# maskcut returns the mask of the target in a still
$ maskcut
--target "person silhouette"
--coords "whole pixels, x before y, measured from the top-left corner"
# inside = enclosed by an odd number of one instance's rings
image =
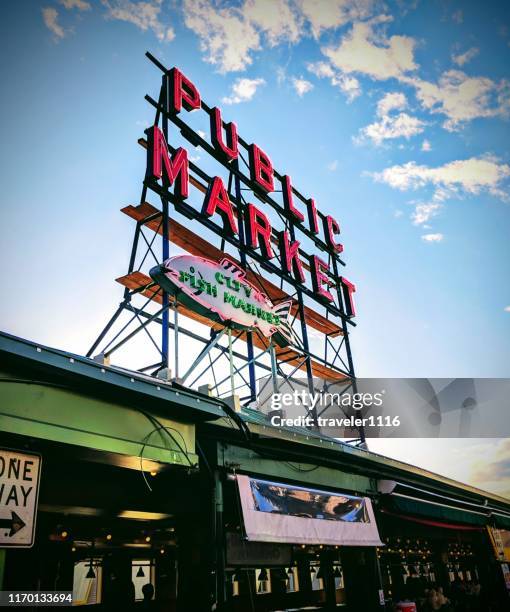
[[[142,588],[143,600],[142,605],[143,609],[153,610],[155,606],[155,602],[153,601],[154,593],[154,586],[150,583],[145,583]]]

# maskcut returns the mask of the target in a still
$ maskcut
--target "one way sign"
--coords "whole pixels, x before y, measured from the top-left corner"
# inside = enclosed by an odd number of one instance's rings
[[[31,547],[34,541],[40,474],[41,456],[36,454],[6,449],[0,449],[0,548],[7,547]]]

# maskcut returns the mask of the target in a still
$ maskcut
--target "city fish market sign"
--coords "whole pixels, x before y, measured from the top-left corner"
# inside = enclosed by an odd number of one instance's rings
[[[185,147],[176,148],[167,143],[164,132],[156,124],[147,129],[147,166],[145,182],[152,190],[175,205],[176,210],[190,219],[195,219],[261,265],[266,270],[288,283],[299,293],[321,304],[332,315],[347,320],[355,316],[354,298],[355,285],[338,273],[337,264],[344,247],[339,240],[340,224],[334,217],[320,212],[313,198],[306,198],[294,188],[290,176],[275,171],[269,156],[256,143],[248,144],[238,134],[236,123],[224,123],[220,108],[207,106],[196,87],[177,67],[164,72],[164,85],[159,102],[150,101],[173,122],[187,140],[202,149],[236,176],[264,205],[272,208],[286,224],[282,230],[273,227],[265,211],[251,202],[244,202],[239,195],[234,197],[219,176],[209,176],[192,162]],[[254,329],[282,344],[293,343],[293,338],[288,319],[289,303],[275,305],[247,281],[243,271],[226,258],[218,262],[191,256],[170,259],[151,271],[152,277],[163,289],[205,316],[246,329]],[[191,129],[183,119],[183,114],[195,111],[206,112],[210,125],[209,139]],[[197,181],[206,183],[206,191],[200,209],[190,203],[190,186],[196,186]],[[325,256],[306,252],[296,236],[305,235]],[[274,196],[281,192],[281,204]],[[190,181],[190,169],[194,174]]]
[[[182,255],[168,259],[161,265],[150,269],[150,275],[164,290],[173,295],[182,303],[199,314],[223,323],[228,322],[233,327],[252,331],[256,328],[267,338],[272,337],[277,344],[284,346],[294,343],[294,335],[290,325],[289,316],[292,303],[291,299],[275,306],[268,298],[246,279],[246,274],[238,265],[227,257],[223,258],[219,263],[200,257],[189,255]]]

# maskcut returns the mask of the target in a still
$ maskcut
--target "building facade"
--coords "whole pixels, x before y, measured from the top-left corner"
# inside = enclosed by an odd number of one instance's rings
[[[437,584],[454,600],[472,597],[487,610],[508,610],[510,501],[305,429],[272,427],[264,414],[247,408],[237,412],[221,400],[171,383],[2,334],[0,338],[1,396],[0,427],[1,467],[0,522],[5,527],[0,552],[0,581],[3,591],[72,591],[74,605],[92,606],[98,610],[134,609],[149,605],[158,610],[194,612],[214,610],[265,611],[313,609],[390,610],[400,601],[424,602],[426,590]]]

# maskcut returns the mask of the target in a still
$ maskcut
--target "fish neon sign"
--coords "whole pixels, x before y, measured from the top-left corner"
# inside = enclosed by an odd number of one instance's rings
[[[178,301],[194,311],[214,321],[228,324],[235,328],[250,331],[259,330],[267,338],[271,338],[280,346],[295,344],[296,338],[291,326],[290,315],[292,300],[275,304],[263,293],[247,280],[245,271],[229,258],[225,257],[218,262],[197,256],[189,255],[180,255],[171,258],[150,270],[150,276],[165,291],[175,296]]]

